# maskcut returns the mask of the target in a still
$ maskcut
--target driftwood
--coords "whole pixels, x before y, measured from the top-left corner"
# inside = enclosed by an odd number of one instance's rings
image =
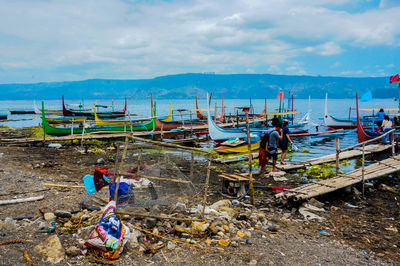
[[[168,147],[173,148],[186,150],[190,151],[194,151],[202,153],[209,154],[209,152],[200,149],[189,147],[183,146],[175,144],[167,143],[156,141],[145,139],[138,137],[133,136],[129,136],[132,140],[149,143],[152,144],[160,146]]]
[[[183,183],[188,184],[192,183],[191,181],[183,180],[178,180],[167,178],[163,178],[148,176],[140,174],[124,173],[120,174],[123,176],[130,176],[146,178],[152,180],[163,181],[179,183]]]
[[[69,188],[85,188],[85,186],[83,185],[69,185],[59,184],[55,184],[45,183],[44,186],[49,187],[54,187]]]
[[[0,205],[14,204],[19,203],[35,201],[42,200],[44,198],[43,194],[42,196],[32,197],[19,199],[7,200],[2,200],[0,201]]]

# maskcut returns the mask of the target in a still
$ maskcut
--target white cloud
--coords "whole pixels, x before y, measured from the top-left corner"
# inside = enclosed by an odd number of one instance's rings
[[[44,80],[80,79],[99,77],[114,78],[140,78],[174,73],[212,71],[219,73],[253,71],[257,73],[266,69],[272,72],[306,73],[307,67],[304,61],[301,67],[295,64],[299,56],[316,55],[325,57],[338,55],[344,52],[347,46],[356,47],[387,46],[398,47],[400,42],[400,25],[398,17],[400,8],[388,0],[381,1],[380,7],[361,13],[352,13],[327,7],[345,5],[355,2],[348,0],[302,0],[208,1],[204,0],[176,1],[110,1],[106,0],[78,1],[74,0],[18,1],[4,0],[0,12],[0,66],[7,71],[0,75],[0,84],[13,74],[15,81],[31,78],[30,72],[42,72]],[[74,70],[78,66],[86,69],[80,73]]]

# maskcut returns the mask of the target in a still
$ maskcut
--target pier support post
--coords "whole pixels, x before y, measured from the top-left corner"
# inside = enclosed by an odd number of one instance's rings
[[[396,155],[395,154],[395,145],[394,132],[391,133],[392,135],[391,141],[392,140],[391,142],[392,148],[392,156]]]
[[[340,147],[339,138],[336,138],[336,176],[340,175],[339,174],[340,169],[339,168],[339,163]]]

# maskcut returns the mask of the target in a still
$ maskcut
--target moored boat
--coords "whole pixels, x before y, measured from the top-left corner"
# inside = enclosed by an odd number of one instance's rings
[[[365,130],[361,122],[358,105],[358,93],[356,93],[356,105],[357,123],[357,132],[358,142],[360,143],[374,138],[378,135],[374,132],[369,131]]]
[[[232,153],[243,153],[248,152],[248,143],[244,142],[239,145],[235,146],[230,146],[222,144],[222,145],[215,148],[214,149],[216,152],[221,153],[227,154]],[[251,150],[256,150],[260,148],[260,141],[256,141],[256,142],[251,143]]]
[[[77,110],[67,109],[64,102],[64,94],[62,97],[62,101],[63,115],[66,116],[79,116],[94,117],[94,111],[83,111]],[[97,115],[102,118],[107,118],[124,117],[126,113],[127,107],[127,99],[125,96],[125,104],[124,108],[120,111],[101,112],[97,112]]]
[[[324,123],[328,128],[337,129],[353,129],[357,128],[357,121],[353,119],[348,119],[336,118],[328,114],[327,100],[328,94],[326,94],[325,102],[325,106]]]
[[[0,120],[7,120],[8,116],[8,114],[4,113],[0,113]]]
[[[104,133],[111,132],[136,131],[149,131],[154,129],[155,125],[155,119],[153,118],[150,122],[146,123],[134,123],[125,125],[115,126],[98,126],[86,127],[82,122],[79,126],[69,127],[56,127],[49,124],[46,119],[44,109],[44,102],[42,102],[42,125],[44,130],[46,134],[58,136],[68,135],[72,133],[75,134],[82,134],[83,130],[85,133],[104,132]]]

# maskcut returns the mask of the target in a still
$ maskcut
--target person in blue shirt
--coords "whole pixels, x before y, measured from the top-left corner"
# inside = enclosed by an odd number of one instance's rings
[[[267,133],[269,133],[269,141],[267,145],[267,150],[266,148],[267,156],[268,158],[272,158],[273,164],[272,172],[277,172],[276,165],[278,149],[279,141],[283,140],[282,139],[282,130],[280,122],[275,121],[273,125],[275,127]]]
[[[376,122],[379,127],[381,126],[383,121],[386,114],[387,113],[385,113],[383,108],[382,108],[379,110],[380,111],[376,113]]]

